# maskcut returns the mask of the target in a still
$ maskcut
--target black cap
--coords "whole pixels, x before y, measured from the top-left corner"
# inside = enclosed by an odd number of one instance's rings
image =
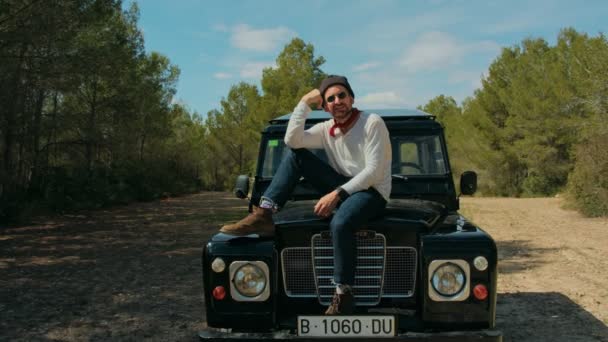
[[[341,85],[345,87],[349,93],[351,97],[355,98],[354,93],[346,77],[337,75],[330,75],[322,81],[319,90],[324,103],[325,101],[324,94],[327,89],[333,85]]]

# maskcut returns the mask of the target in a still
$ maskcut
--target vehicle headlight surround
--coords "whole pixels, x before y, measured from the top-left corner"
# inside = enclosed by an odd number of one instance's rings
[[[430,263],[428,269],[429,297],[436,301],[462,301],[468,298],[470,294],[470,268],[469,263],[464,260],[456,259],[451,260],[435,260]]]
[[[445,263],[437,268],[433,273],[432,278],[432,285],[436,292],[443,296],[450,297],[457,295],[464,287],[466,283],[466,278],[462,269],[458,265],[451,263]]]
[[[230,286],[232,298],[237,301],[262,301],[267,300],[270,294],[269,275],[269,269],[266,263],[261,261],[235,261],[230,264]]]
[[[243,295],[247,297],[255,297],[262,293],[266,285],[267,280],[263,272],[260,268],[255,265],[251,264],[246,264],[238,268],[234,275],[233,281],[238,292]]]

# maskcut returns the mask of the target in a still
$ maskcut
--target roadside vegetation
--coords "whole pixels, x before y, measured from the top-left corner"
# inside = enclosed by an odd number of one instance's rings
[[[145,52],[143,36],[137,25],[139,13],[136,5],[124,12],[117,0],[41,1],[8,0],[0,2],[0,221],[26,219],[34,212],[46,211],[57,212],[126,203],[199,190],[203,131],[202,119],[179,104],[171,103],[180,70],[159,52]]]
[[[231,190],[236,174],[254,174],[260,131],[269,119],[290,112],[297,100],[324,77],[323,56],[315,56],[313,45],[297,38],[288,43],[276,59],[276,66],[264,70],[260,87],[244,82],[233,85],[217,109],[202,115],[173,100],[180,70],[159,52],[145,52],[143,34],[137,26],[139,13],[136,5],[123,12],[120,0],[30,1],[7,0],[0,5],[0,221],[20,220],[40,211],[59,212],[76,209],[93,208],[206,190]],[[565,194],[571,206],[590,216],[608,216],[608,63],[608,41],[604,35],[592,36],[567,28],[562,30],[554,47],[543,39],[529,38],[515,46],[505,47],[483,76],[481,88],[460,104],[448,95],[439,95],[420,108],[436,116],[445,126],[455,176],[468,168],[480,174],[480,188],[483,195],[526,197]]]
[[[608,86],[608,42],[605,36],[590,37],[571,29],[563,29],[559,35],[555,46],[551,46],[542,39],[527,39],[517,46],[503,48],[501,55],[493,62],[482,79],[482,87],[459,106],[451,97],[440,95],[421,108],[435,115],[445,125],[449,150],[456,175],[469,168],[477,170],[480,175],[481,192],[485,195],[521,197],[552,196],[562,193],[568,198],[569,204],[589,216],[608,216]]]

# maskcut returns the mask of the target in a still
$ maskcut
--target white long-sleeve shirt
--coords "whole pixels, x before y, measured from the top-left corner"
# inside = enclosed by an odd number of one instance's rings
[[[391,188],[391,163],[392,153],[388,129],[380,116],[376,114],[369,114],[362,112],[352,128],[345,135],[337,128],[335,137],[330,136],[329,131],[335,122],[331,119],[317,124],[305,131],[305,121],[311,109],[305,102],[300,101],[290,118],[285,136],[285,144],[292,148],[324,149],[327,154],[329,163],[338,173],[352,178],[340,187],[350,194],[373,187],[388,201],[390,196]]]

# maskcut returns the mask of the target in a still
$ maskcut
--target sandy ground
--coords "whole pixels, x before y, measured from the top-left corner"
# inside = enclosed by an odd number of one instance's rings
[[[204,326],[200,260],[202,244],[222,222],[239,218],[245,209],[246,203],[226,193],[203,193],[195,195],[123,207],[34,220],[29,226],[0,227],[0,341],[197,341],[196,332]],[[587,219],[574,212],[560,209],[560,199],[505,199],[463,198],[463,213],[495,237],[499,250],[498,328],[504,331],[506,341],[608,341],[608,219]]]
[[[608,218],[585,218],[573,211],[562,209],[560,198],[507,199],[501,198],[465,198],[462,205],[464,214],[492,235],[497,242],[499,262],[497,325],[504,333],[507,341],[608,341],[608,251]]]

